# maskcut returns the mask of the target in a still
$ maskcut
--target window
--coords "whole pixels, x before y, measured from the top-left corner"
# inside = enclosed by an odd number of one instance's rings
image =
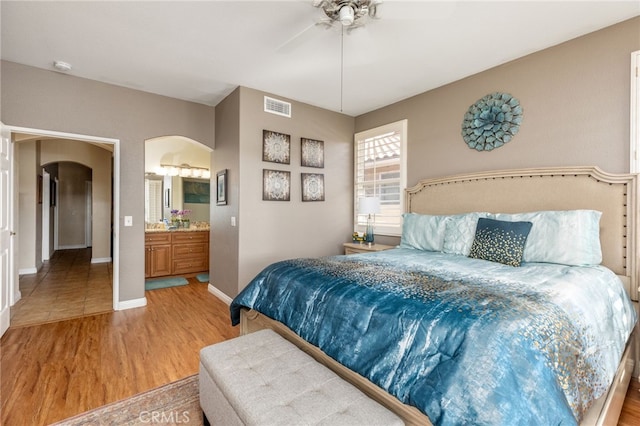
[[[150,223],[155,223],[162,220],[162,190],[163,184],[162,180],[157,180],[145,179],[145,222]]]
[[[406,136],[407,120],[402,120],[397,122],[355,134],[354,197],[354,231],[364,232],[367,221],[367,215],[358,215],[359,199],[363,197],[378,197],[380,201],[380,213],[375,215],[375,234],[401,236],[402,216],[404,209],[404,190],[406,186]]]

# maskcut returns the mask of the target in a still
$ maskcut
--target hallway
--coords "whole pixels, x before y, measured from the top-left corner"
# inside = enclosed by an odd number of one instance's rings
[[[91,248],[85,249],[59,250],[54,253],[51,259],[44,264],[38,273],[20,276],[19,283],[21,298],[11,309],[11,328],[57,321],[112,311],[112,300],[113,296],[112,281],[112,263],[91,264]]]

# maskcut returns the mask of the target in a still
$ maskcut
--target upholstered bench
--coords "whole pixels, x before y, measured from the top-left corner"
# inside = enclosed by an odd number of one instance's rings
[[[279,335],[271,330],[263,330],[203,348],[200,353],[199,381],[200,387],[200,402],[203,412],[212,425],[392,425],[403,425],[402,420]]]

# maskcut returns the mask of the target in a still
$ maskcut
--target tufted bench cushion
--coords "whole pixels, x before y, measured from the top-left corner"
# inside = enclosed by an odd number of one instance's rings
[[[200,366],[199,373],[201,406],[209,421],[215,425],[403,425],[402,420],[331,371],[272,330],[266,329],[203,348],[200,353]]]

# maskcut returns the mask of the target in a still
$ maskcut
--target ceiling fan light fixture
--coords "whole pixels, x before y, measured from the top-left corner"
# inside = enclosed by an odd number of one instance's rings
[[[349,5],[345,5],[340,8],[339,13],[339,19],[343,26],[348,26],[352,25],[355,19],[355,12],[353,8]]]

